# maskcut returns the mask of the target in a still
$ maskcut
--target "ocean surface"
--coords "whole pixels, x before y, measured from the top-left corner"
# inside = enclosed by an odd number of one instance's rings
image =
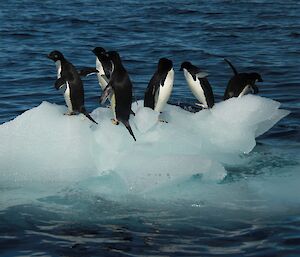
[[[65,105],[62,95],[54,89],[56,72],[54,63],[45,56],[51,51],[59,49],[77,68],[95,65],[95,57],[91,51],[96,46],[118,51],[133,82],[135,99],[142,99],[146,88],[160,58],[165,57],[173,60],[175,73],[174,88],[169,102],[187,108],[194,105],[195,99],[187,86],[183,75],[179,70],[181,62],[190,61],[207,71],[217,102],[221,101],[228,81],[232,75],[232,71],[222,58],[229,58],[240,72],[256,71],[260,73],[264,81],[259,84],[259,95],[281,102],[281,108],[292,112],[263,135],[258,137],[256,147],[248,154],[239,156],[242,162],[224,165],[227,175],[220,182],[202,183],[196,175],[185,183],[156,192],[154,198],[137,195],[104,195],[96,190],[89,190],[98,184],[87,176],[84,181],[68,183],[50,183],[46,181],[10,184],[0,181],[0,257],[23,256],[248,256],[300,256],[300,133],[300,2],[296,0],[276,1],[263,0],[239,1],[216,0],[206,1],[179,0],[167,1],[130,0],[90,1],[33,1],[13,0],[0,2],[0,124],[4,124],[45,101]],[[99,107],[98,99],[101,94],[95,76],[84,78],[86,108],[91,111]],[[99,185],[118,186],[112,178],[100,180]],[[201,188],[188,197],[180,195],[181,190],[187,193],[195,187]],[[53,160],[53,169],[59,164],[59,160]]]

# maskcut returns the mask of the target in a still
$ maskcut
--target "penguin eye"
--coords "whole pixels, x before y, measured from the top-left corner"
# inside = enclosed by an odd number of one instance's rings
[[[56,54],[53,56],[56,58],[58,58],[58,55]]]

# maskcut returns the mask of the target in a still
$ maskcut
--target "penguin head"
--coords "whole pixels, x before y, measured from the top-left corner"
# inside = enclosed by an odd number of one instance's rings
[[[96,47],[91,51],[97,56],[98,56],[102,55],[106,53],[106,50],[104,48],[100,47]]]
[[[259,73],[253,72],[255,73],[249,73],[249,78],[254,81],[257,82],[263,82],[261,75]]]
[[[117,53],[119,52],[113,51],[108,51],[110,52],[106,52],[106,56],[109,58],[113,65],[113,70],[116,67],[122,67],[122,62],[119,54]]]
[[[114,51],[108,51],[110,52],[106,52],[106,56],[110,58],[113,62],[119,61],[120,59],[120,54],[119,56],[118,52]]]
[[[49,53],[47,57],[55,62],[59,60],[60,61],[64,59],[64,57],[62,53],[56,50],[54,51],[53,51],[50,53]]]
[[[184,61],[186,62],[182,62],[181,66],[180,71],[183,71],[183,69],[189,69],[189,66],[190,68],[192,64],[190,63],[192,62]]]
[[[159,71],[166,70],[168,71],[172,69],[173,68],[173,64],[172,61],[166,58],[161,58],[158,63],[158,69]]]

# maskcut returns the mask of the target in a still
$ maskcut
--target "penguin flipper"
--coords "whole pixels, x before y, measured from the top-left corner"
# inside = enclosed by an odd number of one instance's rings
[[[109,59],[108,62],[103,63],[103,67],[105,75],[105,76],[108,80],[112,77],[111,76],[113,69],[112,64]]]
[[[201,78],[205,78],[210,74],[206,73],[208,72],[202,71],[198,73],[197,72],[196,77],[197,77],[201,79]]]
[[[55,86],[55,87],[58,91],[62,86],[66,84],[66,80],[61,77],[57,79],[54,86]]]
[[[238,76],[238,73],[236,69],[233,65],[228,59],[224,58],[224,61],[228,63],[228,64],[231,68],[236,76],[237,74]]]
[[[148,107],[152,109],[154,109],[155,105],[155,96],[158,89],[159,89],[163,79],[161,75],[156,71],[152,77],[149,82],[146,90],[144,96],[144,107]]]
[[[88,67],[86,68],[84,68],[78,71],[78,75],[81,76],[87,76],[95,74],[99,72],[96,68]]]
[[[201,107],[203,109],[207,109],[207,106],[203,105],[205,104],[199,103],[195,103],[195,105]]]
[[[153,92],[146,91],[144,97],[144,107],[148,107],[149,108],[154,109],[154,97],[152,93]]]
[[[100,76],[105,80],[108,85],[109,81],[109,78],[105,75],[104,74]]]
[[[203,78],[199,79],[204,92],[205,98],[206,98],[206,102],[207,106],[204,108],[212,108],[214,105],[215,99],[214,101],[214,96],[212,88],[209,82],[206,78]]]
[[[156,91],[158,87],[159,88],[161,85],[163,88],[167,75],[168,75],[168,71],[166,72],[164,72],[161,77],[160,82],[160,84],[156,84]]]
[[[113,92],[113,89],[111,85],[109,84],[108,84],[103,91],[99,101],[102,106],[105,102]]]
[[[133,137],[133,138],[136,142],[136,139],[133,132],[129,123],[129,121],[121,121],[127,129],[132,137]]]

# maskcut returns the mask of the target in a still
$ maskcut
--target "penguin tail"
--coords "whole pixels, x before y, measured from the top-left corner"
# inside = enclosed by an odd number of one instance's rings
[[[136,141],[136,139],[133,132],[129,123],[129,121],[121,121],[127,129],[135,141]]]
[[[88,119],[97,124],[98,124],[90,115],[87,111],[84,106],[82,108],[81,106],[80,113],[81,113],[85,115]]]
[[[237,74],[238,76],[238,73],[236,69],[233,65],[228,59],[224,58],[224,61],[227,62],[227,63],[231,68],[236,76]]]

